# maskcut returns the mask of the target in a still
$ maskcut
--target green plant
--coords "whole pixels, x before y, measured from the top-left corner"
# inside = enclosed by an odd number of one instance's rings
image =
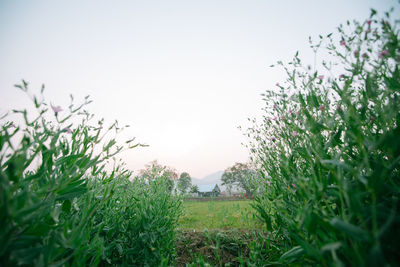
[[[98,173],[96,168],[109,156],[102,153],[96,154],[94,150],[96,144],[100,142],[99,134],[91,135],[92,131],[99,132],[97,128],[86,126],[90,118],[89,113],[79,113],[89,102],[86,98],[84,103],[77,107],[71,104],[70,108],[70,114],[62,118],[60,117],[61,108],[52,106],[34,97],[33,101],[37,112],[37,118],[30,119],[26,110],[13,110],[17,114],[21,114],[23,119],[21,124],[17,125],[13,122],[6,122],[1,126],[0,151],[0,176],[1,182],[0,193],[1,197],[0,234],[2,245],[0,256],[3,265],[23,265],[32,263],[38,265],[63,264],[67,262],[74,264],[86,263],[88,256],[82,251],[84,246],[98,247],[99,243],[97,239],[88,238],[91,232],[85,230],[96,207],[95,202],[79,208],[79,221],[75,216],[69,217],[72,208],[76,203],[76,199],[88,192],[87,180],[84,175],[89,172]],[[72,130],[71,117],[75,115],[82,116],[82,123]],[[50,107],[54,113],[53,122],[46,119]],[[24,91],[28,91],[28,84],[24,81],[18,87]],[[111,146],[105,152],[110,153]],[[97,259],[93,258],[94,263]]]
[[[181,201],[170,194],[168,190],[168,181],[165,179],[145,180],[138,177],[132,184],[130,181],[125,185],[117,180],[118,189],[110,200],[101,208],[96,216],[96,221],[104,224],[101,234],[105,236],[105,239],[110,249],[107,253],[107,263],[130,264],[137,266],[156,266],[163,262],[171,263],[175,255],[175,249],[174,245],[176,224],[181,211],[180,207]]]
[[[258,163],[266,183],[264,194],[256,198],[254,206],[278,246],[270,248],[274,258],[269,258],[266,263],[285,264],[292,263],[330,265],[374,266],[393,265],[399,264],[400,210],[399,200],[400,192],[400,125],[400,48],[398,22],[389,23],[390,13],[386,13],[383,20],[378,19],[373,9],[370,18],[362,23],[355,21],[346,25],[353,28],[349,31],[342,26],[338,28],[340,40],[334,39],[332,33],[311,46],[316,54],[327,39],[327,51],[334,61],[322,61],[323,69],[318,71],[308,67],[304,68],[297,54],[288,67],[278,62],[286,70],[288,77],[286,84],[277,84],[279,91],[269,91],[263,96],[266,103],[264,121],[249,129],[249,134],[252,138],[250,144],[253,160]]]
[[[190,267],[208,267],[213,266],[208,263],[208,262],[204,260],[203,256],[200,254],[198,255],[197,256],[197,257],[193,262],[188,264],[187,266]]]
[[[121,150],[138,147],[142,144],[132,144],[133,140],[126,141],[125,145],[119,145],[114,138],[108,138],[110,132],[119,133],[122,129],[117,122],[106,128],[102,119],[92,126],[93,116],[84,109],[90,102],[86,97],[83,104],[76,106],[71,102],[67,112],[63,112],[61,107],[47,104],[44,99],[32,98],[37,114],[34,118],[28,117],[31,113],[26,110],[14,110],[13,113],[22,115],[21,123],[6,121],[2,123],[0,130],[0,238],[2,245],[0,251],[0,263],[4,266],[28,265],[53,266],[141,265],[145,266],[166,265],[172,262],[174,255],[173,242],[177,220],[180,213],[180,200],[175,198],[169,193],[168,184],[164,179],[142,180],[138,179],[132,182],[132,174],[114,159]],[[21,85],[15,85],[24,91],[28,92],[28,85],[24,80]],[[110,172],[104,171],[113,160],[114,164]]]

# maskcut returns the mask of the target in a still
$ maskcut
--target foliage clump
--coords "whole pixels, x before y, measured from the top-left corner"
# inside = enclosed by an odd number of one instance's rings
[[[227,186],[227,191],[230,192],[234,189],[239,190],[244,190],[246,197],[251,197],[259,192],[260,187],[261,189],[262,182],[257,171],[250,164],[242,163],[235,163],[234,165],[226,169],[223,174],[221,178],[222,184],[223,185]]]
[[[262,253],[263,263],[282,264],[295,263],[329,266],[374,266],[395,265],[399,264],[400,210],[400,72],[399,68],[400,60],[399,22],[390,23],[390,13],[386,13],[384,19],[379,19],[373,9],[370,18],[363,22],[354,21],[338,28],[339,40],[331,34],[310,45],[317,53],[327,41],[326,51],[335,60],[322,62],[323,68],[319,70],[303,66],[297,54],[289,65],[278,62],[286,70],[288,77],[285,83],[276,84],[278,90],[270,90],[263,96],[266,103],[263,121],[248,130],[251,137],[250,147],[254,161],[259,165],[265,181],[265,194],[256,198],[255,207],[269,232],[269,238],[266,242],[267,253]]]
[[[166,181],[162,179],[153,180],[133,179],[131,172],[114,159],[116,155],[125,149],[134,148],[142,144],[134,144],[132,139],[121,145],[113,138],[109,138],[111,132],[115,134],[123,130],[116,122],[107,128],[102,120],[92,124],[94,116],[84,109],[90,102],[87,97],[82,105],[75,106],[72,101],[66,112],[59,106],[48,105],[44,100],[32,97],[37,116],[31,119],[27,110],[13,110],[16,115],[20,114],[22,118],[14,121],[7,121],[7,116],[3,117],[0,130],[0,265],[7,266],[36,265],[41,266],[85,266],[126,265],[147,266],[166,265],[172,262],[175,254],[173,241],[177,222],[180,212],[180,200],[171,195]],[[16,87],[28,92],[28,84],[24,81]],[[109,173],[105,170],[113,161],[115,165]]]

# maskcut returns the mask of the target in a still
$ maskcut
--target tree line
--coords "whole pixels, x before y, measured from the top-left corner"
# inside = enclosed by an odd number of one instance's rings
[[[161,164],[156,160],[154,160],[145,165],[145,167],[139,171],[138,176],[139,178],[143,178],[147,180],[152,179],[166,179],[168,184],[168,189],[171,194],[175,190],[178,194],[199,193],[199,186],[192,184],[192,176],[187,172],[179,173],[175,168]],[[256,168],[249,163],[237,163],[227,168],[226,168],[221,178],[222,185],[226,186],[226,190],[230,194],[235,191],[243,192],[248,196],[252,196],[259,192],[261,187],[260,188],[261,177]]]

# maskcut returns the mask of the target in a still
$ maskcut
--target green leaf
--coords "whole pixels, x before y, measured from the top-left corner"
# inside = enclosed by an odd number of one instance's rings
[[[346,222],[343,221],[338,218],[333,218],[330,222],[331,225],[338,230],[344,233],[350,237],[360,241],[368,240],[368,236],[366,232],[361,228],[350,223]]]
[[[77,197],[87,192],[86,184],[85,183],[78,186],[68,186],[68,187],[57,192],[60,195],[55,199],[58,200],[63,200],[72,199],[75,197]]]
[[[342,246],[341,242],[332,242],[334,243],[329,243],[325,245],[321,248],[321,252],[328,251],[334,251],[338,249]]]
[[[322,165],[323,164],[332,165],[342,168],[346,170],[350,170],[351,169],[349,165],[348,165],[342,161],[336,160],[321,160]]]
[[[35,106],[37,108],[40,106],[37,100],[36,96],[33,97]]]
[[[67,162],[73,162],[80,158],[84,156],[84,154],[77,154],[73,155],[65,156],[57,160],[56,159],[55,165],[61,165]]]
[[[279,261],[288,262],[292,262],[298,259],[304,254],[304,250],[303,248],[299,246],[296,246],[291,249],[283,254],[280,258]]]
[[[376,10],[371,8],[370,18],[371,18],[377,14],[377,11]]]
[[[51,216],[55,223],[58,223],[59,221],[59,216],[61,212],[61,210],[59,206],[56,206],[51,212]]]
[[[116,247],[117,248],[119,255],[123,256],[121,255],[123,255],[123,251],[122,246],[118,243],[117,242]]]
[[[62,211],[66,213],[69,213],[71,209],[71,201],[67,199],[67,200],[64,201],[62,205]]]

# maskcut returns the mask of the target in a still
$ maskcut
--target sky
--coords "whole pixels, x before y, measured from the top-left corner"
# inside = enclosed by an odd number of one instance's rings
[[[317,38],[319,34],[335,33],[337,26],[349,19],[365,20],[370,15],[370,7],[382,12],[392,7],[396,8],[394,15],[399,18],[398,1],[392,0],[306,0],[300,1],[236,0],[122,1],[0,0],[0,115],[11,109],[27,106],[28,98],[13,86],[23,79],[29,82],[32,93],[38,93],[42,84],[46,85],[45,97],[54,104],[66,108],[71,93],[78,100],[89,94],[93,102],[89,107],[90,112],[110,123],[116,119],[122,124],[131,125],[122,133],[123,137],[136,137],[136,141],[150,145],[124,152],[121,157],[130,169],[137,171],[156,158],[161,164],[173,167],[179,172],[187,172],[193,177],[200,178],[217,171],[225,169],[237,162],[248,162],[249,153],[242,144],[248,141],[237,126],[249,127],[247,119],[261,116],[263,104],[260,94],[286,78],[282,69],[268,68],[278,60],[289,61],[298,50],[302,59],[309,60],[314,57],[308,45],[308,37]]]

